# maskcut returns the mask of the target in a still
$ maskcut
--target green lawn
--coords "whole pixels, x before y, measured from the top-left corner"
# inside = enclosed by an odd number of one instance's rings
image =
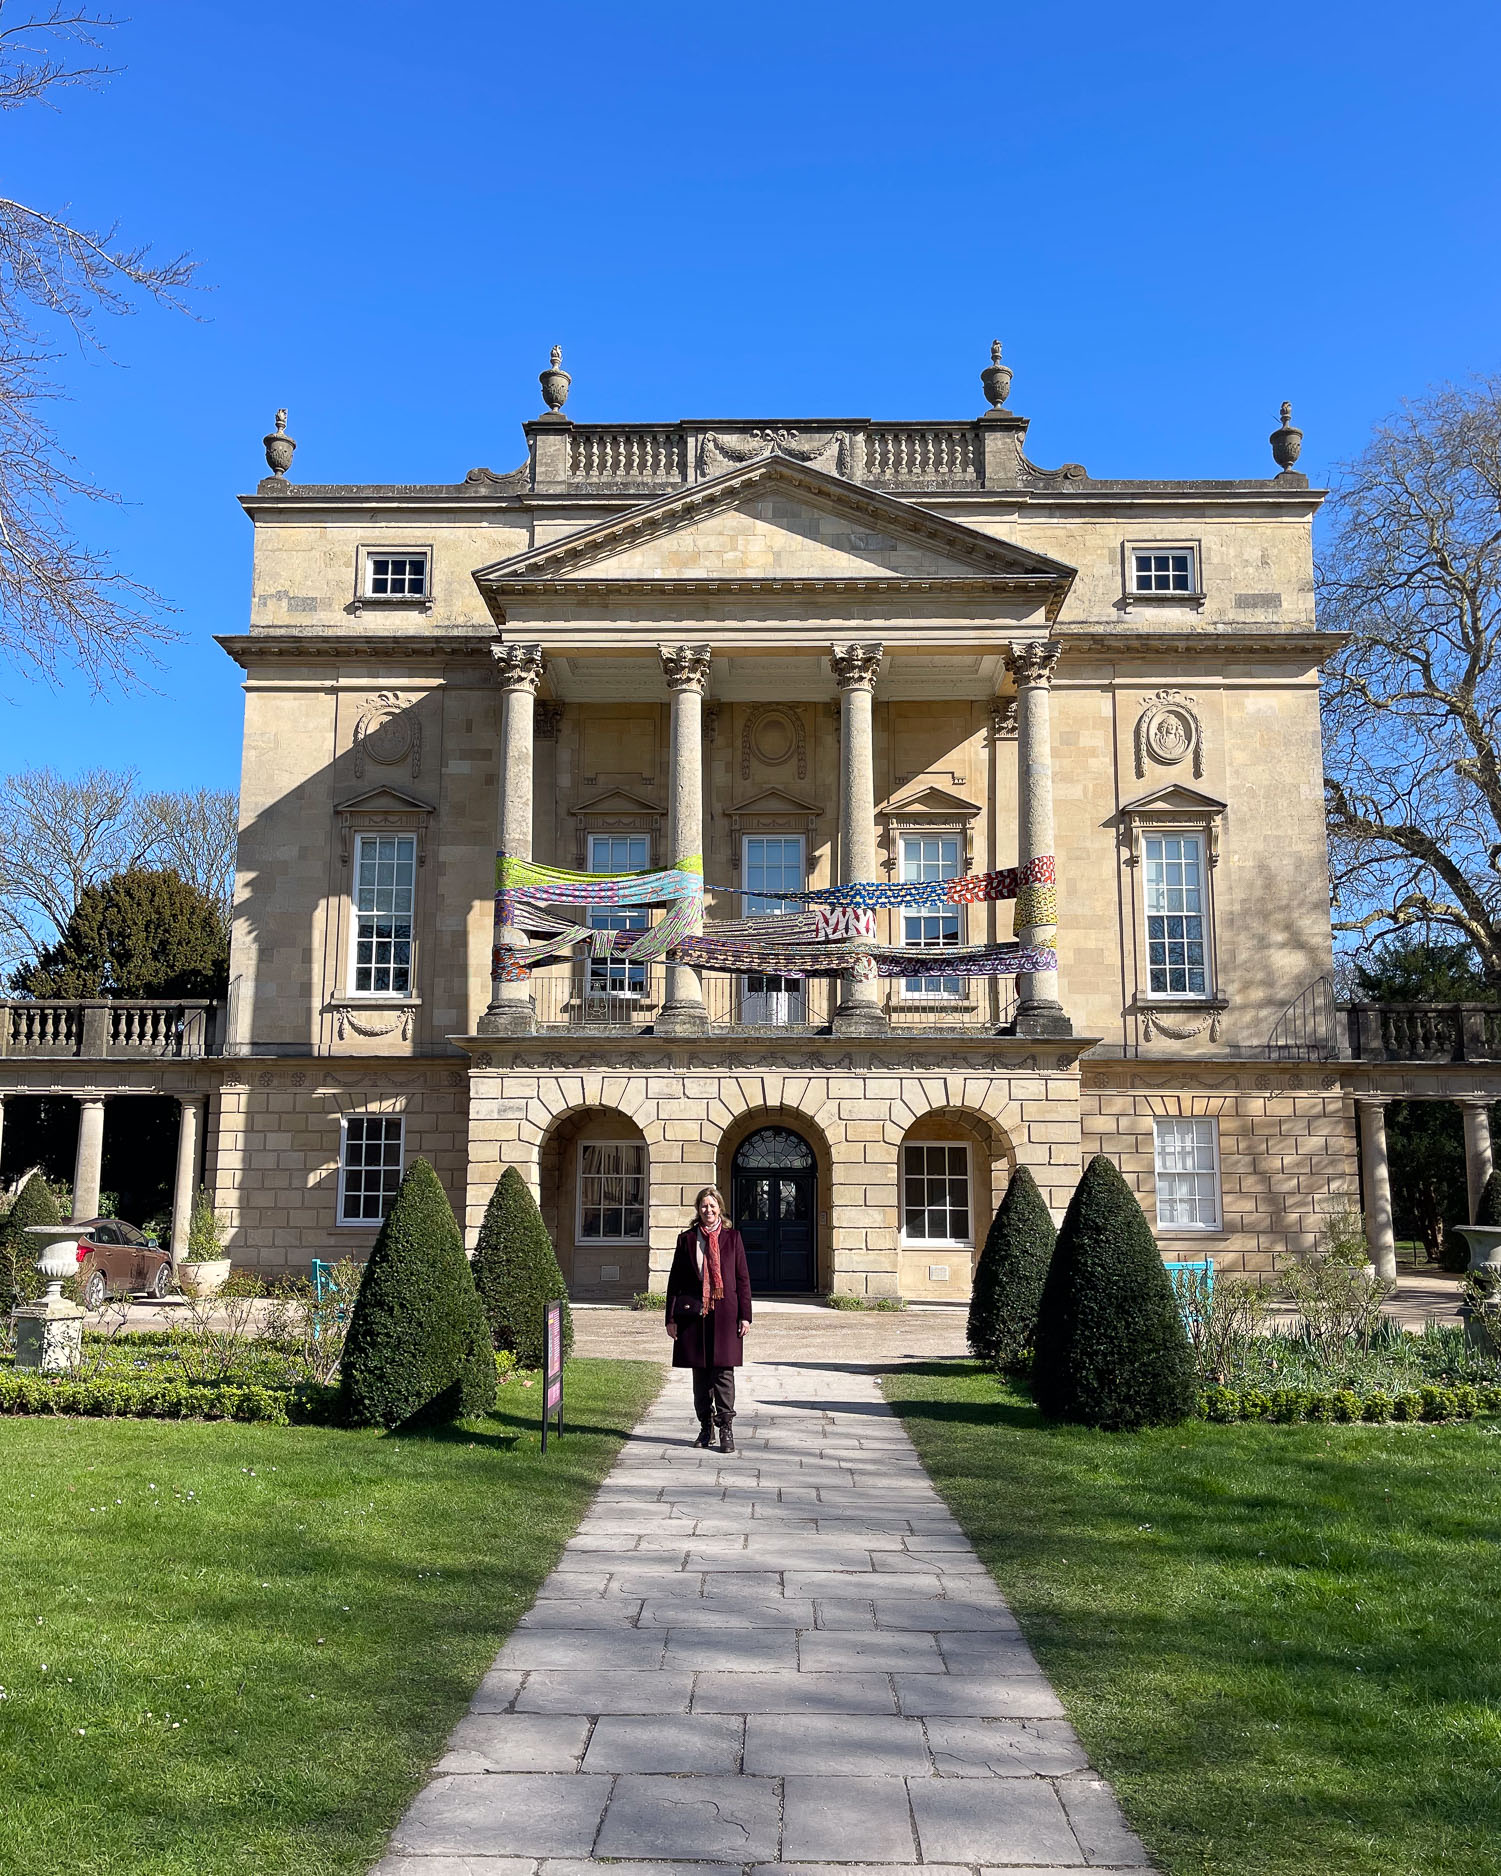
[[[1006,1594],[1099,1767],[1113,1779],[1133,1823],[1171,1876],[1493,1876],[1501,1870],[1501,1431],[1492,1423],[1392,1428],[1191,1424],[1135,1436],[1045,1426],[1028,1401],[969,1363],[917,1365],[887,1375],[885,1387],[935,1481]]]
[[[511,1382],[486,1421],[418,1436],[200,1423],[0,1421],[0,1868],[36,1876],[323,1876],[367,1870],[514,1621],[524,1611],[663,1374],[656,1364],[578,1360],[568,1366],[567,1435],[540,1456],[537,1389]]]

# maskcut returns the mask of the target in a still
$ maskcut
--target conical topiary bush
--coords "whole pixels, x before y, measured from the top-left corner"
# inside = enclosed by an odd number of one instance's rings
[[[410,1166],[376,1240],[353,1307],[341,1365],[341,1389],[346,1412],[356,1423],[394,1427],[410,1422],[450,1421],[483,1413],[495,1404],[496,1372],[487,1326],[451,1206],[429,1162],[419,1158]]]
[[[1116,1166],[1101,1154],[1091,1159],[1069,1205],[1056,1245],[1039,1312],[1032,1382],[1036,1403],[1048,1417],[1117,1431],[1178,1422],[1193,1410],[1196,1389],[1190,1348],[1171,1282],[1141,1208]]]
[[[1004,1370],[1014,1368],[1025,1351],[1033,1346],[1039,1306],[1058,1233],[1030,1170],[1020,1165],[1012,1175],[1005,1194],[994,1216],[975,1273],[968,1319],[968,1343],[973,1355]]]
[[[1501,1226],[1501,1168],[1497,1168],[1490,1173],[1480,1195],[1474,1223],[1481,1226]]]
[[[48,1240],[29,1233],[29,1226],[61,1224],[61,1214],[49,1184],[39,1170],[26,1178],[0,1228],[0,1311],[8,1312],[19,1304],[40,1296],[45,1282],[36,1264]]]
[[[536,1201],[517,1168],[506,1167],[489,1202],[479,1236],[475,1264],[475,1280],[496,1349],[512,1351],[519,1366],[533,1368],[543,1365],[545,1303],[563,1300],[563,1348],[565,1357],[571,1352],[573,1333],[566,1284]]]

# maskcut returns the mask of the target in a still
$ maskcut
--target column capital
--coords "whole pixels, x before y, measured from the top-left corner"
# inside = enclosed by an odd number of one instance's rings
[[[80,1107],[97,1107],[102,1108],[111,1097],[107,1095],[97,1094],[80,1095],[74,1096]]]
[[[1472,1096],[1459,1097],[1458,1104],[1466,1108],[1476,1108],[1487,1112],[1495,1103],[1482,1096],[1476,1095]]]
[[[878,643],[850,643],[831,647],[830,668],[841,691],[854,690],[873,691],[884,654],[884,646]]]
[[[503,690],[525,690],[534,696],[546,671],[546,660],[540,645],[532,644],[492,642],[490,648],[497,680]]]
[[[1357,1109],[1362,1108],[1382,1110],[1394,1100],[1400,1097],[1389,1095],[1355,1094],[1354,1101]]]
[[[663,673],[669,688],[674,691],[692,690],[702,696],[707,692],[712,653],[709,644],[681,644],[676,646],[659,645],[658,650]]]
[[[1050,685],[1062,648],[1060,641],[1053,639],[1010,640],[1005,653],[1006,667],[1018,685]]]

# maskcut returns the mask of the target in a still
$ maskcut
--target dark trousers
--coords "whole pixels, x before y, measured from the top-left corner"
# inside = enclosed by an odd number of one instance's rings
[[[735,1370],[732,1366],[696,1365],[691,1370],[695,1411],[701,1425],[717,1424],[721,1428],[730,1426],[735,1417]]]

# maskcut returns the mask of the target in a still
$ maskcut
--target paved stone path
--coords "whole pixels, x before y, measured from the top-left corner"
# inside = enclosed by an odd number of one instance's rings
[[[936,1876],[1081,1868],[1146,1870],[1148,1860],[1086,1756],[1002,1598],[932,1486],[872,1376],[826,1364],[761,1363],[742,1369],[736,1455],[698,1452],[686,1375],[679,1370],[635,1432],[556,1569],[498,1657],[432,1778],[400,1824],[376,1876],[608,1876],[763,1876],[795,1867],[801,1876],[862,1876],[868,1866],[922,1866]]]

